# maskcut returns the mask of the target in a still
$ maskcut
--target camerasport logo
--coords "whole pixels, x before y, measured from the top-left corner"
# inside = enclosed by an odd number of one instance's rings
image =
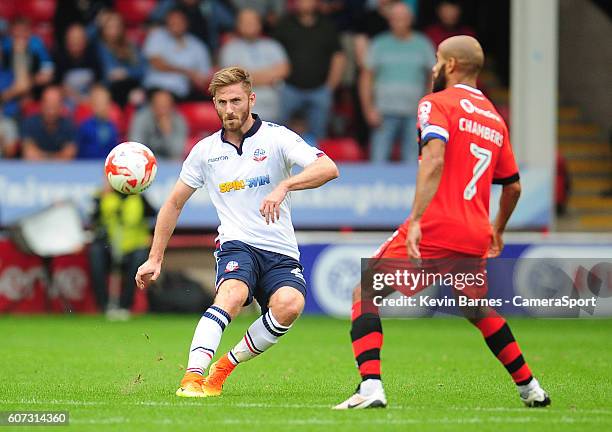
[[[254,161],[260,162],[266,159],[267,157],[265,150],[259,148],[254,151],[253,158]]]
[[[235,261],[231,261],[227,263],[225,270],[226,274],[228,272],[236,271],[235,270],[239,269],[239,264]]]

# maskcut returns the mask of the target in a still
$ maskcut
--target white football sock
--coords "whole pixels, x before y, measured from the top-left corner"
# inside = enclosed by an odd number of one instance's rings
[[[222,334],[224,330],[231,320],[230,315],[218,306],[213,305],[207,309],[201,318],[195,330],[190,349],[187,371],[202,374],[212,360],[220,342]]]
[[[536,388],[540,387],[539,383],[535,377],[533,377],[531,381],[527,384],[523,385],[519,385],[517,386],[519,393],[523,396],[527,395],[530,391]]]
[[[379,379],[369,379],[362,381],[359,387],[359,393],[363,396],[369,396],[373,394],[378,391],[383,391],[382,381]]]
[[[268,311],[251,324],[245,335],[237,345],[229,352],[228,357],[233,364],[247,361],[260,354],[272,346],[277,343],[279,337],[283,335],[292,327],[282,326],[278,322],[273,316],[270,310]]]

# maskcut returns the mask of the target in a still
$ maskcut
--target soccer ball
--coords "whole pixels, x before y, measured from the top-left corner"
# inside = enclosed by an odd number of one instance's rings
[[[110,184],[115,190],[124,194],[137,194],[143,192],[153,181],[156,175],[157,169],[157,164],[156,159],[152,151],[144,145],[137,142],[125,142],[116,146],[108,155],[105,162],[105,174]]]

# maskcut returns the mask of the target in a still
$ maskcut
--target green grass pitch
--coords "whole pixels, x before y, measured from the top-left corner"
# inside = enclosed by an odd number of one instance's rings
[[[383,376],[390,406],[383,410],[336,412],[329,408],[349,396],[359,381],[349,343],[349,321],[320,317],[302,317],[278,345],[258,358],[240,366],[228,380],[222,397],[202,399],[179,399],[173,394],[181,377],[197,316],[149,316],[122,323],[107,323],[102,317],[64,316],[0,317],[0,410],[68,410],[70,415],[70,427],[37,427],[33,430],[200,431],[255,430],[308,431],[312,430],[351,431],[371,430],[456,431],[469,429],[481,431],[612,430],[612,320],[541,320],[513,319],[509,321],[532,369],[550,394],[554,404],[548,409],[524,409],[506,372],[488,350],[479,333],[463,319],[384,320]],[[243,315],[226,330],[219,353],[225,352],[240,338],[253,317]],[[0,429],[23,431],[25,427]]]

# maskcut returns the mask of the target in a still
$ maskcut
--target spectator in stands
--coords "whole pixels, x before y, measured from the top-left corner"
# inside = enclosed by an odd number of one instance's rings
[[[279,19],[284,15],[286,6],[286,0],[231,0],[231,4],[238,10],[249,9],[255,10],[261,18],[265,26],[269,28],[275,27]]]
[[[10,65],[4,49],[0,45],[0,102],[3,103],[2,113],[10,117],[15,117],[19,114],[20,104],[20,98],[25,96],[29,93],[31,86],[31,82],[28,64],[24,62],[19,62],[14,65]]]
[[[82,122],[78,129],[77,136],[78,154],[77,159],[104,159],[108,154],[119,142],[119,135],[117,127],[109,118],[112,104],[110,92],[100,84],[92,88],[90,96],[90,104],[93,112],[91,117]]]
[[[4,66],[11,72],[9,83],[5,83],[5,88],[2,94],[2,100],[8,104],[6,114],[13,115],[17,114],[19,99],[29,94],[33,88],[37,93],[44,86],[50,83],[53,78],[53,63],[42,40],[37,36],[32,35],[32,30],[30,22],[27,18],[18,18],[12,22],[10,36],[5,38],[2,44]]]
[[[179,99],[204,99],[204,88],[209,78],[211,67],[210,57],[206,46],[195,37],[187,32],[187,20],[185,14],[179,9],[173,9],[167,15],[165,28],[156,29],[151,32],[144,43],[144,53],[149,62],[149,68],[145,76],[145,87],[149,89],[161,88],[170,92]]]
[[[91,45],[88,41],[85,29],[82,25],[74,23],[67,29],[65,43],[57,52],[55,58],[55,82],[63,86],[65,94],[75,105],[86,99],[93,84],[100,80],[101,76],[101,68],[96,54],[95,47]]]
[[[149,220],[156,216],[156,211],[149,203],[144,194],[126,195],[113,191],[105,180],[104,189],[94,197],[94,211],[92,217],[92,225],[94,229],[95,237],[89,248],[89,252],[93,286],[97,304],[105,312],[108,319],[113,320],[125,320],[130,318],[130,310],[133,305],[135,289],[135,276],[138,268],[147,258],[151,240]],[[109,302],[109,276],[112,271],[119,274],[121,281],[121,291],[118,305]]]
[[[359,83],[360,97],[364,114],[371,127],[375,128],[371,141],[371,161],[376,162],[389,161],[394,141],[401,137],[402,161],[416,163],[418,151],[415,139],[416,107],[419,100],[426,92],[432,67],[435,63],[435,52],[429,40],[421,34],[412,30],[412,12],[403,2],[393,4],[389,17],[390,31],[375,37],[370,47],[364,68],[362,70]]]
[[[308,132],[307,127],[307,121],[306,116],[302,111],[297,111],[288,121],[287,127],[296,133],[308,144],[313,147],[318,147],[318,143],[315,136]]]
[[[234,27],[234,14],[228,0],[161,0],[151,15],[152,21],[161,22],[170,10],[175,9],[181,10],[187,18],[188,22],[188,31],[208,46],[212,53],[216,53],[220,45],[220,33],[232,31]]]
[[[259,15],[254,9],[243,9],[239,14],[237,20],[237,33],[239,37],[230,41],[221,49],[219,62],[221,67],[240,66],[249,70],[254,85],[253,89],[256,94],[256,111],[262,119],[274,122],[279,121],[280,109],[280,90],[279,86],[287,76],[290,68],[286,54],[282,46],[275,40],[261,37],[262,23]]]
[[[0,158],[11,158],[16,156],[18,149],[18,135],[17,126],[14,120],[3,116],[1,109],[0,111]]]
[[[135,90],[139,89],[145,70],[145,60],[138,48],[129,41],[126,36],[125,26],[122,18],[118,13],[112,12],[104,14],[104,16],[100,21],[100,35],[98,43],[98,53],[102,66],[104,84],[109,87],[113,100],[121,106],[125,106],[128,101],[133,98]]]
[[[94,23],[98,16],[99,16],[112,8],[116,0],[57,0],[58,7],[55,8],[55,13],[53,19],[53,26],[56,45],[61,45],[65,38],[65,34],[70,26],[75,23],[80,23],[88,29],[88,35],[90,35],[90,25],[92,30]]]
[[[473,28],[461,24],[461,16],[462,12],[461,5],[455,0],[444,0],[437,6],[436,13],[438,18],[438,22],[429,26],[425,29],[425,33],[433,43],[435,48],[444,40],[452,36],[463,35],[475,36],[475,32]]]
[[[356,62],[359,68],[363,67],[367,55],[369,44],[372,38],[380,34],[389,30],[388,16],[390,7],[399,0],[374,0],[376,7],[368,10],[357,22],[355,26],[355,40],[354,38]]]
[[[40,114],[35,115],[25,120],[22,129],[22,148],[23,158],[29,160],[38,160],[53,159],[66,160],[75,158],[77,150],[73,123],[70,119],[62,115],[63,105],[62,90],[58,87],[52,86],[46,88],[42,94]]]
[[[341,49],[339,36],[332,22],[317,13],[318,0],[296,0],[296,13],[288,16],[280,21],[274,35],[277,40],[283,45],[289,57],[291,69],[282,93],[281,122],[286,123],[297,110],[305,110],[308,120],[308,129],[318,140],[326,135],[328,118],[330,113],[333,92],[340,83],[345,64],[345,57]]]
[[[187,137],[187,125],[185,120],[181,114],[175,109],[174,101],[171,93],[163,90],[158,90],[151,95],[150,105],[140,110],[135,116],[130,127],[129,134],[129,140],[144,143],[160,158],[169,158],[178,159],[182,157]]]

